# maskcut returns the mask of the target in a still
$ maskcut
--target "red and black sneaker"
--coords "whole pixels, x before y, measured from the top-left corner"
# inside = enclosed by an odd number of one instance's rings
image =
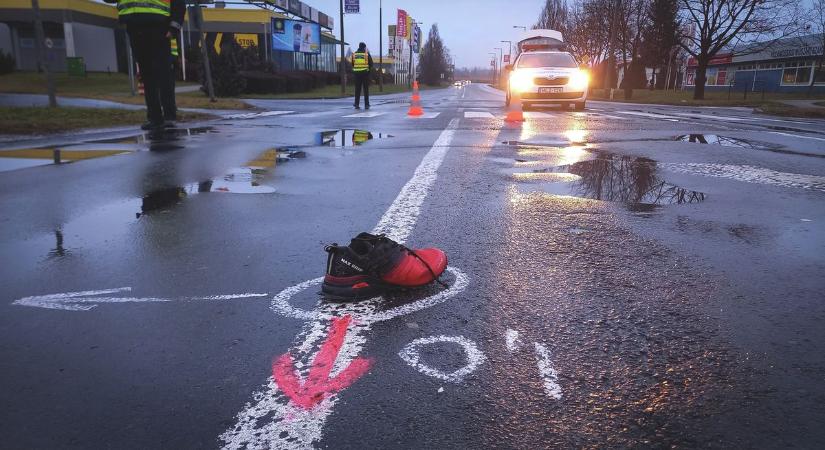
[[[361,233],[352,240],[349,246],[340,246],[333,244],[324,248],[328,253],[327,269],[321,291],[334,297],[349,298],[361,298],[373,296],[390,287],[415,287],[425,285],[437,280],[447,267],[447,258],[444,252],[437,248],[417,249],[410,249],[382,235],[374,235],[367,233]]]

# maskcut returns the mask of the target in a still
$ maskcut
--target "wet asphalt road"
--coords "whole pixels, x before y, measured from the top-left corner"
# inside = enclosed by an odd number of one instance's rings
[[[6,448],[208,448],[237,446],[346,448],[825,447],[825,338],[823,292],[825,285],[825,121],[758,116],[738,108],[681,108],[591,102],[583,114],[554,108],[528,112],[524,124],[503,123],[502,96],[485,85],[422,92],[426,118],[408,119],[403,96],[374,97],[372,117],[356,117],[346,100],[257,102],[266,112],[150,137],[127,130],[3,143],[0,153],[0,400],[4,407],[0,430]],[[308,412],[296,407],[271,383],[273,360],[289,352],[304,377],[321,341],[301,347],[315,333],[309,321],[287,316],[272,303],[276,293],[324,274],[324,243],[342,242],[377,225],[430,150],[446,152],[406,242],[412,247],[441,247],[467,279],[466,288],[441,303],[384,321],[354,320],[344,346],[370,362],[369,371]],[[362,307],[383,311],[439,294],[441,287],[400,293]],[[320,311],[317,284],[288,298],[291,305],[307,311]],[[127,287],[132,290],[47,300],[26,297]],[[276,408],[258,410],[249,431],[238,420],[254,404]],[[370,130],[374,139],[353,147],[351,129]],[[418,356],[418,368],[398,356],[405,348]],[[57,147],[71,164],[49,164]],[[231,294],[268,294],[233,299],[203,298]],[[48,309],[39,306],[95,306],[87,310]],[[326,336],[328,320],[317,331]]]

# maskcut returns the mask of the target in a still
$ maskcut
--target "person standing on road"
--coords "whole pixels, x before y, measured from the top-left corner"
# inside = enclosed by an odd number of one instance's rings
[[[366,44],[361,42],[356,52],[352,53],[351,60],[355,81],[355,94],[354,107],[360,110],[360,99],[362,88],[364,93],[364,102],[366,110],[370,108],[369,97],[369,90],[370,74],[373,68],[373,61],[369,53],[366,48]]]
[[[185,0],[103,0],[109,3],[116,3],[120,22],[126,25],[132,51],[135,56],[144,84],[145,99],[148,122],[140,127],[145,130],[152,130],[175,126],[176,114],[175,94],[170,61],[171,48],[170,39],[178,35],[185,12]]]

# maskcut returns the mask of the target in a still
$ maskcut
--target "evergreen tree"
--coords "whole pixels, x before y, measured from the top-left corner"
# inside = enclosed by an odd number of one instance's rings
[[[446,78],[448,71],[448,50],[444,45],[439,33],[437,24],[433,24],[429,32],[427,41],[421,49],[420,60],[420,69],[419,74],[421,82],[430,85],[439,85],[442,80],[441,75],[444,74]]]
[[[647,12],[649,20],[642,34],[643,44],[641,48],[641,56],[646,65],[653,68],[655,80],[657,69],[666,67],[672,58],[674,49],[679,46],[679,21],[677,17],[678,11],[678,0],[651,0]]]

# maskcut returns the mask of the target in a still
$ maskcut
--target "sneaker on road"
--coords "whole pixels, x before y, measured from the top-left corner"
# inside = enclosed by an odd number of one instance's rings
[[[437,280],[447,267],[447,258],[444,252],[437,248],[410,249],[382,235],[374,235],[367,233],[361,233],[353,239],[349,246],[340,246],[333,244],[324,248],[328,253],[327,268],[322,287],[322,292],[331,296],[349,299],[371,297],[388,288],[395,287],[416,287],[425,285]]]

